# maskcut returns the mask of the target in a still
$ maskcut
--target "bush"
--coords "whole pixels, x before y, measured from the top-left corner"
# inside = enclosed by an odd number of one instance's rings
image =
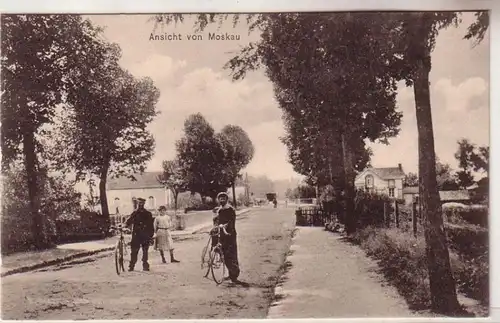
[[[458,207],[443,208],[444,217],[450,222],[455,223],[461,223],[466,222],[471,224],[478,225],[484,227],[488,227],[488,221],[489,211],[487,206],[478,205],[476,206],[468,206],[464,208]]]
[[[386,206],[386,212],[389,214],[393,212],[393,201],[390,200],[389,197],[381,195],[369,193],[361,190],[357,190],[355,202],[356,207],[355,211],[358,216],[358,228],[364,228],[368,226],[374,226],[378,227],[384,225],[384,203]]]
[[[454,254],[451,260],[454,276],[459,291],[472,298],[480,301],[484,305],[488,306],[489,302],[489,267],[488,254],[486,253],[482,255],[474,258],[466,258],[462,256]]]
[[[64,243],[88,240],[104,238],[109,230],[109,221],[98,212],[81,211],[78,215],[69,217],[58,218],[56,222],[57,232],[57,243]]]
[[[489,249],[489,235],[488,230],[480,227],[468,224],[469,225],[461,225],[446,223],[445,226],[449,246],[459,254],[468,259],[477,258],[487,253]]]

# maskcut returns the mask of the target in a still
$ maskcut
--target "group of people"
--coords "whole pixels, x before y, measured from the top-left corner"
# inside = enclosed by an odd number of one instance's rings
[[[144,208],[146,200],[139,197],[137,208],[126,221],[127,226],[133,225],[131,245],[131,257],[129,267],[129,271],[133,271],[137,262],[138,251],[142,248],[142,262],[144,271],[150,271],[150,266],[148,261],[149,247],[154,240],[154,249],[159,251],[162,259],[162,263],[167,263],[165,256],[165,252],[169,251],[171,263],[180,263],[174,256],[174,250],[172,237],[170,231],[172,227],[172,222],[170,218],[167,214],[167,210],[165,206],[161,206],[157,209],[159,213],[157,217],[153,217],[152,213]]]
[[[162,259],[162,263],[167,263],[165,256],[165,252],[170,252],[170,263],[180,263],[174,256],[174,247],[171,232],[172,222],[165,206],[158,207],[159,216],[153,217],[152,213],[145,209],[145,199],[139,197],[137,208],[126,221],[127,226],[133,226],[132,232],[131,249],[131,257],[129,267],[129,271],[133,271],[137,262],[138,254],[139,250],[142,249],[142,266],[144,271],[150,271],[150,266],[148,260],[148,254],[151,241],[154,241],[154,249],[159,251]],[[222,248],[229,276],[225,278],[235,283],[239,283],[238,277],[240,273],[237,248],[237,236],[235,224],[236,217],[236,213],[234,209],[228,202],[229,198],[227,193],[222,192],[217,195],[218,207],[214,209],[215,215],[213,219],[214,226],[219,226],[226,225],[227,236],[223,235],[221,237]]]

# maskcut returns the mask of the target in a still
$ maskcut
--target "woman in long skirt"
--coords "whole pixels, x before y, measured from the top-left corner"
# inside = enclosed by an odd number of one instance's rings
[[[155,243],[155,250],[159,250],[163,263],[166,263],[166,261],[164,252],[169,250],[171,263],[178,263],[179,261],[174,258],[174,250],[172,237],[170,231],[172,226],[172,222],[170,218],[166,213],[166,206],[160,206],[158,210],[159,214],[154,221],[154,228],[156,236]]]

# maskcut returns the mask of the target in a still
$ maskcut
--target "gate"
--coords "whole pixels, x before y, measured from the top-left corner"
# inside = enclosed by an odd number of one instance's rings
[[[306,207],[299,207],[296,211],[296,226],[319,226],[323,227],[330,219],[330,215],[326,213],[323,209],[317,206],[310,206]]]

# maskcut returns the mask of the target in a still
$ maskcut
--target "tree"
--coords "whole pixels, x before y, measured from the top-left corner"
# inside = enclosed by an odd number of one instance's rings
[[[442,214],[436,172],[436,160],[434,142],[430,95],[429,76],[431,69],[431,56],[439,31],[450,26],[456,26],[459,22],[459,12],[420,12],[418,13],[392,13],[386,15],[386,19],[392,26],[392,37],[396,46],[392,54],[400,60],[392,64],[395,78],[405,80],[407,86],[413,86],[415,99],[419,148],[419,193],[424,219],[424,227],[428,264],[432,309],[438,312],[446,314],[455,314],[463,312],[457,299],[455,282],[452,275],[446,237],[444,232]],[[481,39],[484,35],[484,28],[480,28],[471,26],[465,38],[477,36]],[[484,15],[478,14],[479,25],[484,27]]]
[[[222,129],[219,137],[222,145],[223,145],[225,153],[225,171],[229,176],[231,183],[233,195],[233,202],[236,208],[236,201],[235,184],[241,170],[246,167],[253,157],[254,153],[254,147],[246,132],[241,127],[232,125],[227,125]]]
[[[158,180],[161,183],[171,190],[174,196],[174,209],[176,213],[178,206],[178,195],[183,192],[187,190],[187,185],[182,175],[182,171],[181,166],[179,160],[175,159],[171,160],[163,161],[163,173]]]
[[[406,187],[418,186],[418,175],[414,173],[410,172],[406,174],[404,179],[403,181],[403,185]]]
[[[219,191],[226,190],[230,185],[231,180],[225,170],[226,170],[225,159],[225,152],[222,143],[216,138],[214,129],[200,113],[189,116],[185,121],[184,126],[184,136],[176,143],[177,153],[182,175],[186,182],[187,189],[194,193],[199,193],[203,198],[208,196],[214,199]]]
[[[9,164],[21,155],[25,165],[30,214],[33,219],[34,244],[39,248],[47,246],[47,239],[43,231],[45,218],[39,211],[41,194],[38,190],[39,161],[37,155],[43,150],[37,138],[45,134],[44,126],[51,122],[57,106],[64,103],[67,91],[81,87],[73,78],[81,71],[86,69],[90,59],[102,60],[101,52],[95,53],[96,37],[100,31],[87,21],[76,15],[3,15],[1,19],[2,39],[1,69],[2,79],[1,112],[2,130],[2,169],[7,169]]]
[[[72,91],[68,91],[68,97],[67,102],[72,106],[72,110],[61,118],[60,127],[60,143],[68,148],[59,160],[59,167],[66,167],[66,170],[76,170],[78,180],[84,179],[88,173],[95,175],[99,178],[99,198],[101,205],[101,209],[103,217],[109,217],[109,211],[106,193],[106,184],[109,176],[114,177],[126,176],[134,180],[133,174],[145,171],[145,163],[152,158],[154,147],[154,140],[151,134],[146,128],[156,115],[156,104],[159,98],[159,92],[150,78],[146,78],[138,80],[119,66],[120,50],[114,45],[103,42],[101,45],[106,59],[91,66],[89,74],[82,73],[79,80],[84,89]]]
[[[451,166],[448,164],[442,163],[437,160],[436,163],[436,177],[438,191],[439,190],[447,191],[452,190],[456,190],[460,188],[453,173]]]
[[[470,143],[467,139],[462,139],[458,141],[458,149],[455,156],[459,164],[460,169],[457,173],[459,183],[462,188],[466,188],[474,183],[474,177],[473,172],[479,172],[484,173],[488,178],[489,166],[489,147],[478,147],[474,144]]]

